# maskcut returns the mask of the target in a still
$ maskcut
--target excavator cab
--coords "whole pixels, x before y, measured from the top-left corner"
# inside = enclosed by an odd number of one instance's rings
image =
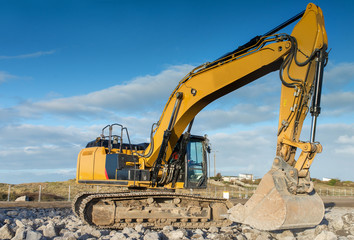
[[[185,158],[185,180],[184,187],[193,189],[194,188],[207,188],[207,161],[208,149],[209,149],[206,145],[206,138],[199,136],[194,136],[192,135],[189,142],[187,146],[187,152]]]

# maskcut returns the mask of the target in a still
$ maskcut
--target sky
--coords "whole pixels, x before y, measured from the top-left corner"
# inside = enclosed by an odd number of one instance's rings
[[[133,142],[148,142],[151,125],[157,121],[170,94],[180,80],[195,67],[203,63],[212,61],[243,44],[255,36],[263,34],[305,9],[308,1],[213,1],[207,0],[183,1],[119,1],[101,0],[19,1],[2,0],[0,7],[0,183],[13,183],[59,181],[75,178],[77,154],[87,143],[96,138],[106,124],[119,123],[128,128]],[[276,71],[210,104],[197,115],[192,133],[202,135],[207,134],[212,145],[211,174],[215,173],[212,160],[216,160],[216,171],[224,175],[237,175],[241,173],[251,173],[260,178],[270,169],[275,154],[277,123],[281,84]],[[354,37],[352,13],[354,9],[354,1],[319,0],[313,2],[323,9],[330,50],[329,61],[325,69],[322,100],[322,112],[318,119],[316,138],[323,146],[323,152],[317,155],[311,168],[311,176],[317,178],[338,178],[342,180],[354,180],[354,46],[351,42]],[[301,140],[309,141],[310,121],[306,119]],[[291,33],[293,24],[280,32]]]

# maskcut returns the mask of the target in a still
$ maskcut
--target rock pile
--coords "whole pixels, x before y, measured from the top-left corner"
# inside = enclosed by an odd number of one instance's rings
[[[159,239],[163,240],[168,239],[174,240],[181,239],[190,239],[194,240],[211,239],[227,240],[231,239],[244,240],[249,239],[253,240],[276,239],[293,240],[297,239],[302,240],[330,240],[334,239],[345,240],[345,239],[354,240],[354,208],[333,208],[326,210],[325,218],[319,226],[309,229],[304,229],[277,231],[270,232],[257,230],[245,225],[235,224],[231,226],[222,228],[212,227],[208,229],[177,229],[171,226],[167,226],[160,230],[156,230],[146,229],[138,224],[133,228],[126,228],[122,230],[110,230],[96,229],[86,225],[76,218],[70,209],[0,209],[0,239],[19,239],[36,240],[49,239],[58,240],[65,239],[69,240],[80,239],[99,239],[106,240],[110,239],[115,240],[130,239],[155,240]]]

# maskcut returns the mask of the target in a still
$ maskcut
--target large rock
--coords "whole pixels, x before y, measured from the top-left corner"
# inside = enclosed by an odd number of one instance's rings
[[[137,232],[135,232],[129,235],[130,240],[131,239],[141,239],[141,235]]]
[[[150,231],[144,236],[143,240],[157,240],[161,239],[160,235],[156,232],[152,232]]]
[[[137,224],[134,229],[135,229],[136,232],[140,233],[144,233],[145,229],[144,228],[141,224]]]
[[[101,232],[98,230],[94,230],[96,231],[92,231],[91,235],[98,239],[99,238],[102,236]]]
[[[333,221],[330,221],[329,227],[335,230],[335,231],[343,229],[344,225],[344,223],[342,219],[342,217],[337,217],[333,219],[331,220]]]
[[[24,226],[24,225],[21,221],[16,219],[15,221],[16,225],[20,228],[23,228]]]
[[[318,234],[314,240],[337,240],[337,236],[332,232],[328,231],[322,231],[319,235]]]
[[[235,236],[237,240],[247,240],[245,236],[241,233],[240,233]]]
[[[244,237],[245,235],[246,239],[250,239],[254,240],[259,236],[261,235],[261,231],[260,231],[256,229],[254,229],[248,226],[244,225],[241,230]]]
[[[171,225],[166,225],[168,226],[164,226],[162,231],[165,233],[175,230],[175,228]]]
[[[344,214],[342,217],[343,223],[346,225],[350,226],[354,226],[354,213],[352,212],[350,213]]]
[[[354,236],[354,225],[350,227],[348,228],[350,229],[348,229],[352,236],[353,234]]]
[[[111,238],[111,240],[123,240],[127,239],[127,236],[123,233],[118,233],[114,234]]]
[[[188,236],[188,232],[186,230],[182,229],[178,229],[174,231],[170,231],[167,235],[168,238],[172,240],[178,240],[183,238],[184,237]]]
[[[41,239],[43,235],[39,232],[34,231],[30,230],[31,231],[27,231],[26,240],[39,240]]]
[[[339,230],[334,233],[339,237],[347,237],[348,235],[352,235],[351,234],[348,230],[342,229],[343,230]]]
[[[218,234],[216,233],[208,233],[207,235],[207,239],[216,239],[218,236]]]
[[[20,227],[16,230],[16,234],[15,235],[11,240],[21,240],[25,239],[25,231],[24,227]]]
[[[233,234],[233,231],[231,227],[222,227],[220,230],[220,231],[225,233],[228,234]]]
[[[293,238],[295,237],[293,232],[289,230],[286,230],[281,232],[277,234],[276,233],[276,238],[278,239]]]
[[[77,239],[74,234],[75,233],[70,232],[66,232],[63,234],[63,238],[69,240],[76,240]]]
[[[80,228],[81,232],[82,235],[86,234],[91,235],[93,236],[96,232],[97,235],[96,231],[98,231],[94,228],[90,226],[86,225],[85,225]]]
[[[136,231],[132,228],[126,227],[122,230],[122,234],[123,233],[129,236],[131,234],[135,233]]]
[[[6,214],[11,217],[14,217],[18,215],[18,211],[12,210],[10,212],[9,210]]]
[[[204,239],[203,235],[199,234],[196,234],[192,235],[191,239],[194,240],[204,240]]]
[[[13,238],[15,234],[14,233],[11,228],[10,228],[8,224],[6,224],[0,228],[0,239],[9,239]]]
[[[15,202],[22,201],[29,201],[29,197],[27,196],[22,196],[17,198],[16,198]]]
[[[205,234],[205,232],[204,231],[200,229],[196,229],[195,232],[195,234],[200,234],[198,235],[204,236]]]
[[[269,234],[271,233],[266,232],[262,232],[254,239],[259,240],[269,240],[273,239],[271,235]]]
[[[211,233],[218,233],[219,231],[220,230],[216,227],[212,226],[213,227],[210,227],[208,231]]]
[[[320,234],[321,232],[326,230],[327,231],[328,230],[328,226],[323,224],[316,226],[315,230],[315,234],[316,236]]]
[[[44,227],[43,231],[43,235],[46,237],[51,238],[58,236],[58,232],[59,232],[57,228],[55,227],[54,223],[49,223],[48,225]]]

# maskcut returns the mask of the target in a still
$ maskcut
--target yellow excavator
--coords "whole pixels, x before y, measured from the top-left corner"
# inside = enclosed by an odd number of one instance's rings
[[[309,169],[317,153],[322,152],[322,146],[315,139],[317,117],[320,113],[320,106],[323,71],[328,59],[327,48],[327,38],[322,10],[310,2],[305,10],[267,33],[256,37],[252,40],[212,62],[205,63],[194,69],[179,82],[169,98],[158,122],[152,126],[150,144],[131,144],[127,128],[119,124],[107,125],[97,139],[91,142],[79,153],[77,165],[77,184],[100,184],[126,187],[121,192],[83,193],[77,195],[73,202],[73,210],[85,223],[102,228],[114,228],[119,229],[139,223],[146,227],[159,228],[168,225],[187,228],[195,228],[215,226],[226,226],[233,222],[243,223],[262,230],[286,229],[315,226],[321,222],[324,214],[324,206],[321,199],[315,191],[310,176]],[[191,135],[191,130],[195,116],[209,103],[258,79],[267,74],[278,70],[282,86],[275,158],[270,171],[265,174],[253,196],[244,205],[240,204],[235,206],[227,200],[190,194],[178,193],[175,189],[188,188],[205,188],[207,183],[207,164],[208,138]],[[308,112],[313,116],[309,141],[299,141],[304,120]],[[298,20],[291,34],[278,33],[281,29]],[[297,148],[302,152],[296,155]]]

